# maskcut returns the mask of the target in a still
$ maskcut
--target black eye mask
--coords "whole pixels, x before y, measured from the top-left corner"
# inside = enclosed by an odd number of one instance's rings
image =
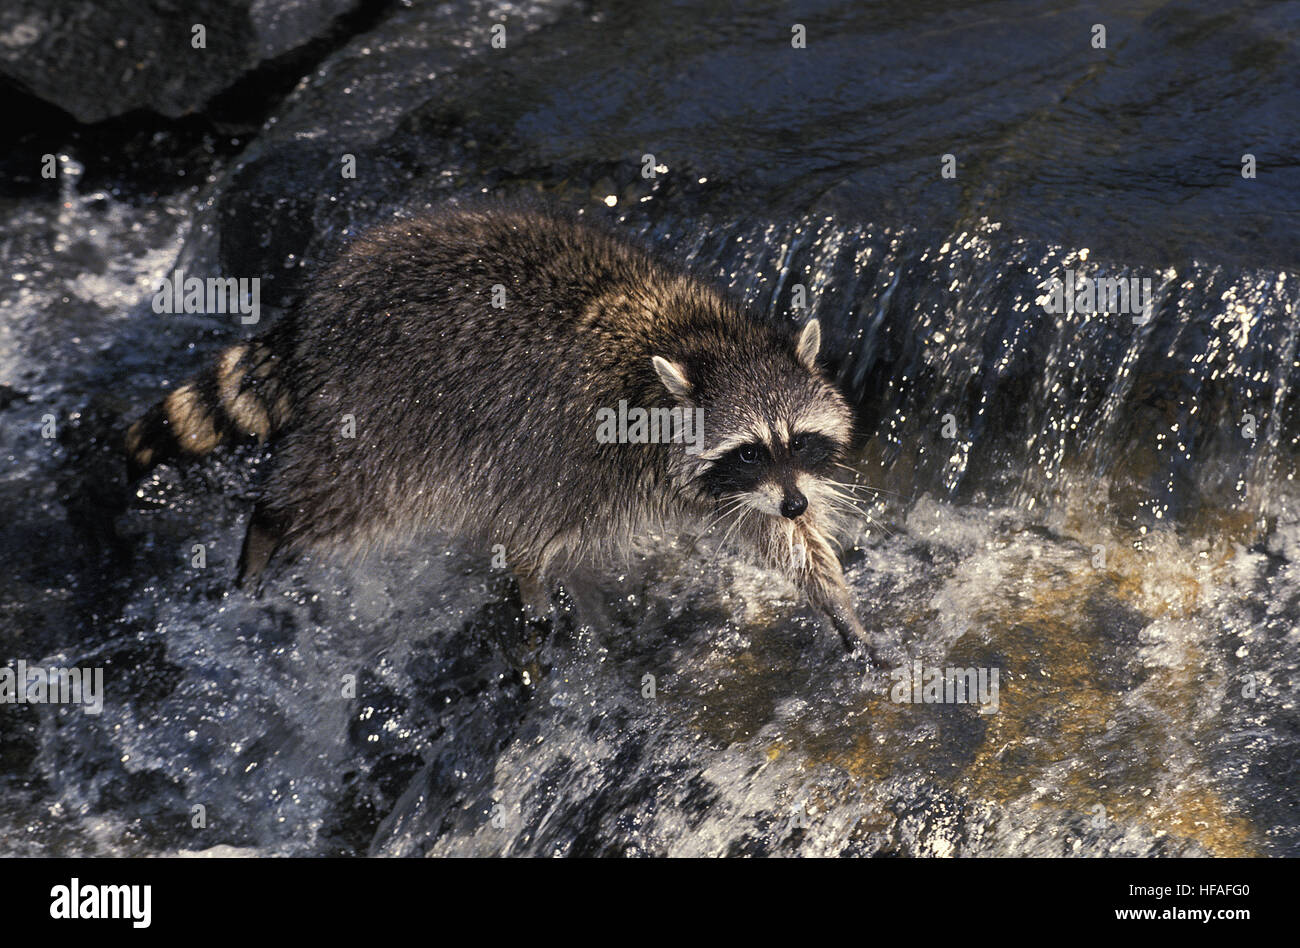
[[[761,444],[751,443],[734,448],[713,464],[701,478],[707,493],[715,497],[725,494],[753,491],[764,478],[770,469],[772,460],[767,448]]]
[[[815,432],[804,432],[795,434],[790,446],[790,454],[793,465],[800,470],[821,476],[829,476],[841,454],[841,449],[837,442],[823,434]]]

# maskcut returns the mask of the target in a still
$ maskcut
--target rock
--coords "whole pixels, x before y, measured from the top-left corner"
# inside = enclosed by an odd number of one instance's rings
[[[147,110],[172,119],[194,112],[262,64],[326,34],[334,19],[356,8],[360,0],[196,0],[182,4],[143,4],[122,0],[86,4],[70,0],[13,0],[0,11],[0,75],[25,91],[89,124],[136,110]],[[198,48],[197,25],[204,27],[203,48]]]

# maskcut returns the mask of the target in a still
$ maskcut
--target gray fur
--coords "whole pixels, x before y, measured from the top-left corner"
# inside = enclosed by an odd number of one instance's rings
[[[129,441],[137,469],[175,455],[209,450],[213,437],[186,436],[199,403],[211,410],[203,434],[270,436],[273,460],[246,541],[241,571],[244,581],[255,581],[272,555],[311,547],[363,551],[427,528],[444,529],[486,544],[503,543],[527,600],[545,601],[555,569],[615,552],[646,527],[680,521],[708,522],[734,507],[721,523],[764,560],[786,571],[843,634],[862,637],[831,542],[835,529],[829,467],[848,445],[852,418],[846,402],[815,366],[820,330],[813,324],[796,341],[751,318],[721,292],[592,223],[528,209],[449,210],[385,224],[358,237],[316,280],[297,309],[260,338],[193,381],[184,413],[157,408],[133,427]],[[681,444],[602,444],[596,439],[597,412],[623,402],[639,408],[703,408],[705,451],[694,455]],[[727,491],[724,469],[749,478],[752,467],[735,455],[747,433],[764,435],[771,449],[761,482]],[[835,457],[804,471],[789,441],[798,420],[826,435]],[[491,305],[497,284],[505,286],[505,308]],[[356,438],[344,437],[345,416],[355,417]],[[797,517],[777,511],[795,509],[803,495],[808,510]],[[253,430],[265,418],[272,430]]]

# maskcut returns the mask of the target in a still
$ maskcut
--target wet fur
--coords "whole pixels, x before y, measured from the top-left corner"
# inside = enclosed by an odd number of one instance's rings
[[[733,497],[710,496],[701,479],[721,443],[759,428],[780,439],[796,416],[835,434],[838,448],[849,442],[849,406],[815,368],[816,326],[796,341],[749,317],[722,293],[594,224],[530,210],[444,211],[382,225],[355,239],[314,283],[297,309],[256,341],[226,350],[208,371],[177,389],[129,430],[128,455],[135,474],[163,460],[203,455],[229,436],[274,438],[274,454],[241,556],[241,581],[255,584],[272,557],[309,548],[344,549],[356,555],[429,526],[505,547],[525,601],[538,608],[548,600],[550,576],[565,565],[615,552],[645,528],[685,520],[712,521]],[[862,638],[833,548],[834,516],[813,485],[808,513],[794,521],[760,510],[761,495],[738,498],[731,534],[796,580],[814,605],[845,635]],[[679,444],[600,444],[595,437],[597,411],[622,401],[641,408],[704,407],[707,449],[697,458]],[[673,393],[655,368],[654,356],[681,370],[686,384]],[[506,307],[492,307],[493,284],[506,286]],[[355,417],[356,438],[342,437],[346,415]]]

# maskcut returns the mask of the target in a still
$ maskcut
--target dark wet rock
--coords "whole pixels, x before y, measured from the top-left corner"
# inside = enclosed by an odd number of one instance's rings
[[[196,0],[192,2],[147,4],[123,0],[87,4],[73,0],[13,0],[0,11],[0,77],[88,124],[136,110],[147,110],[172,119],[193,112],[264,63],[299,48],[326,33],[336,18],[356,8],[361,0]],[[194,25],[206,28],[205,48],[194,48]]]

